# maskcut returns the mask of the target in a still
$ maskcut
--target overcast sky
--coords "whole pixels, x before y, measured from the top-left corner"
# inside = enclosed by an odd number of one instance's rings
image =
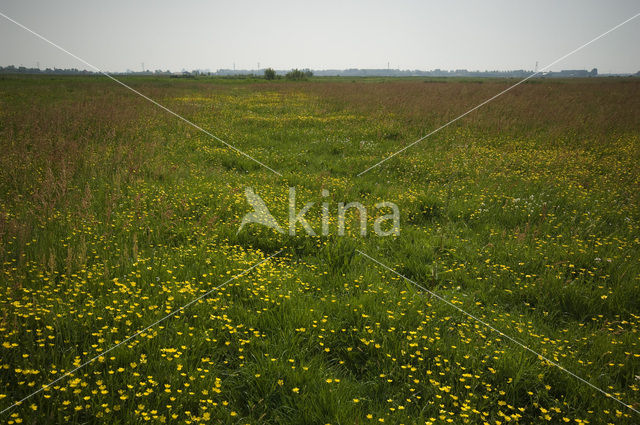
[[[98,2],[87,0],[0,0],[0,11],[100,68],[109,71],[140,70],[143,62],[146,69],[180,70],[229,68],[252,69],[269,66],[277,69],[306,68],[318,69],[385,68],[414,69],[450,69],[491,70],[534,69],[537,60],[541,68],[640,11],[640,0],[492,1],[421,1],[415,0],[371,1],[326,0],[309,2],[301,0],[230,1],[160,0],[153,1],[117,0]],[[640,17],[555,66],[551,70],[598,68],[600,73],[640,71]],[[14,65],[67,68],[85,66],[0,16],[0,65]]]

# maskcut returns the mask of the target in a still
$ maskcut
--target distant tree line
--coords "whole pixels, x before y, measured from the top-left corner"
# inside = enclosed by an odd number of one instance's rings
[[[42,70],[38,68],[29,68],[22,66],[17,67],[13,65],[10,65],[5,67],[0,67],[0,73],[7,74],[40,74],[38,73],[47,74],[78,74],[89,75],[95,73],[92,71],[84,70],[80,70],[75,68],[67,69],[51,68],[47,68]]]
[[[297,69],[293,69],[285,74],[285,78],[289,80],[295,80],[299,81],[301,80],[305,80],[313,76],[313,72],[309,69],[301,70]],[[281,76],[277,74],[275,70],[271,68],[264,69],[264,78],[267,80],[273,80],[277,78],[281,78]]]
[[[304,70],[293,69],[285,75],[285,78],[291,80],[305,80],[313,76],[313,72],[312,71],[308,69]]]
[[[432,71],[388,69],[329,69],[313,71],[309,69],[295,69],[287,71],[270,68],[262,70],[241,70],[219,69],[217,71],[201,70],[174,72],[167,70],[155,70],[116,72],[108,72],[115,75],[142,75],[169,76],[176,78],[191,78],[204,76],[230,78],[264,78],[268,80],[283,78],[293,81],[305,80],[313,76],[376,77],[460,77],[486,78],[490,77],[503,78],[524,78],[529,76],[534,72],[529,70],[491,71],[470,71],[465,69],[447,70],[436,69]],[[100,73],[88,70],[51,68],[44,69],[10,65],[0,68],[0,74],[43,74],[66,75],[94,75]],[[595,68],[591,70],[564,70],[552,72],[543,72],[538,76],[542,78],[555,78],[595,77],[601,75]],[[608,74],[603,75],[631,76],[640,77],[640,71],[636,73]]]

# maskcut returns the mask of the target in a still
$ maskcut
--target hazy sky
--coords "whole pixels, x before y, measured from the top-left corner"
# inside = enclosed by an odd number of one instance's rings
[[[278,69],[302,68],[325,69],[361,68],[386,68],[415,69],[451,69],[488,70],[533,69],[537,60],[540,68],[640,11],[640,0],[578,1],[490,1],[374,1],[323,0],[319,1],[206,1],[184,0],[161,1],[114,0],[103,2],[87,0],[0,0],[0,11],[102,69],[110,71],[140,70],[142,61],[147,69],[210,69],[229,68],[252,69],[269,66]],[[553,70],[597,67],[600,72],[637,72],[640,68],[640,17],[555,66]],[[0,65],[14,65],[68,68],[85,66],[8,21],[0,16]]]

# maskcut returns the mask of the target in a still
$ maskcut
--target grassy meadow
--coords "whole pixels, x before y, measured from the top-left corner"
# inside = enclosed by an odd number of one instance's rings
[[[640,411],[640,79],[535,80],[526,83],[360,177],[359,172],[516,82],[508,80],[384,79],[313,79],[303,82],[219,79],[124,78],[131,86],[281,173],[280,177],[109,80],[98,77],[1,76],[0,93],[0,411],[81,365],[85,366],[2,414],[0,421],[10,424],[96,423],[265,424],[505,424],[510,423],[638,424],[640,415],[459,312],[356,252],[362,251]],[[249,208],[244,188],[252,186],[284,228],[288,222],[288,187],[296,187],[299,210],[306,202],[316,202],[305,216],[318,235],[309,237],[299,225],[295,237],[256,224],[237,230]],[[382,201],[397,203],[401,216],[399,236],[379,237],[372,230]],[[337,204],[358,201],[368,208],[368,235],[360,236],[357,213],[349,214],[346,237],[337,236]],[[84,363],[283,248],[278,255],[90,363]],[[321,202],[330,204],[329,236],[320,234]]]

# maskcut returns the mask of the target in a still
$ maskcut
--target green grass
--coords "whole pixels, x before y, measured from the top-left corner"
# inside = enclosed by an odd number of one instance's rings
[[[524,84],[498,100],[358,178],[358,173],[511,83],[503,80],[455,81],[316,79],[301,83],[214,79],[125,78],[127,83],[280,172],[281,178],[102,77],[1,77],[0,82],[0,258],[2,262],[0,306],[0,410],[7,407],[282,248],[278,256],[3,414],[7,423],[403,423],[637,423],[640,416],[358,254],[357,248],[630,405],[640,409],[640,312],[639,81],[625,79],[549,81]],[[250,210],[243,193],[249,185],[260,195],[283,227],[287,226],[288,187],[297,187],[298,204],[316,202],[306,217],[319,234],[321,203],[328,200],[332,210],[329,236],[285,235],[252,224],[237,233],[241,218]],[[377,237],[372,231],[376,202],[396,202],[402,214],[399,237]],[[347,237],[337,236],[336,203],[359,201],[369,210],[368,236],[359,237],[356,217],[350,215]]]

